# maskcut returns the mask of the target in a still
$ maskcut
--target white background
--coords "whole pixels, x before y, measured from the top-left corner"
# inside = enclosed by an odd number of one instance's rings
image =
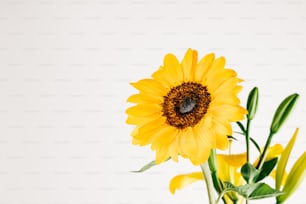
[[[136,92],[128,83],[147,77],[161,65],[165,54],[171,52],[182,58],[187,48],[197,49],[200,57],[209,52],[215,52],[217,56],[224,55],[227,59],[227,66],[234,68],[245,81],[243,90],[240,96],[244,105],[249,90],[254,86],[259,86],[260,98],[259,110],[252,127],[252,135],[263,146],[273,113],[280,100],[291,93],[298,92],[301,96],[293,113],[272,143],[287,143],[296,126],[302,128],[291,157],[290,166],[305,149],[306,137],[306,71],[306,4],[303,0],[279,1],[237,1],[233,0],[217,1],[137,0],[131,1],[113,0],[0,0],[0,204],[7,204],[141,204],[190,204],[207,203],[204,184],[199,182],[173,195],[168,191],[168,181],[177,174],[200,170],[181,158],[179,163],[169,162],[142,174],[129,173],[155,158],[150,149],[133,146],[129,135],[132,127],[125,124],[126,116],[124,112],[127,107],[126,98]],[[303,193],[306,187],[305,182],[288,203],[306,203]],[[263,202],[273,203],[274,199]],[[252,150],[254,160],[256,151]],[[242,139],[239,146],[243,147]],[[245,150],[241,148],[237,152]]]

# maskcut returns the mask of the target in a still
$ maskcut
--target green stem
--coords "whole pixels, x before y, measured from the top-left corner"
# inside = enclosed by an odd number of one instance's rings
[[[220,203],[219,202],[226,192],[224,189],[219,195],[216,201],[216,204]]]
[[[214,149],[212,150],[211,151],[210,156],[208,160],[209,167],[210,169],[213,182],[215,190],[219,193],[221,193],[222,189],[222,187],[219,179],[217,175],[216,162],[216,153]]]
[[[246,141],[246,145],[247,159],[248,164],[250,160],[250,153],[249,149],[250,143],[250,138],[249,133],[250,125],[251,121],[249,120],[247,120],[247,125],[245,133]]]
[[[237,121],[239,122],[236,122],[238,126],[241,130],[243,135],[244,135],[245,137],[246,131],[244,127],[241,122]],[[256,142],[252,137],[249,137],[251,142],[253,143],[256,148],[259,152],[260,154],[261,151],[259,146]]]
[[[249,148],[250,144],[250,138],[249,133],[251,120],[247,119],[246,129],[245,133],[246,141],[246,147],[247,159],[247,163],[251,162],[250,161],[250,146]],[[244,203],[248,204],[248,198],[246,198],[246,202]],[[249,183],[249,181],[246,182]]]
[[[256,167],[258,169],[260,169],[262,166],[265,160],[267,153],[268,148],[270,145],[272,138],[274,134],[273,132],[270,132],[269,136],[267,140],[263,151],[261,155],[260,156],[259,162],[258,163]]]
[[[200,165],[201,167],[202,172],[204,176],[207,189],[209,200],[209,204],[215,204],[215,198],[213,182],[212,178],[211,173],[208,162],[204,162],[206,163]]]

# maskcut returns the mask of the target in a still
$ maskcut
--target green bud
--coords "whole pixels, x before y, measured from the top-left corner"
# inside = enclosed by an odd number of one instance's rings
[[[247,102],[247,108],[248,112],[247,116],[248,120],[252,120],[254,117],[256,113],[258,104],[258,89],[259,88],[255,87],[250,91]]]
[[[273,134],[274,134],[278,131],[285,121],[293,108],[299,96],[297,93],[293,94],[284,99],[278,107],[274,115],[272,123],[270,128],[270,132]]]

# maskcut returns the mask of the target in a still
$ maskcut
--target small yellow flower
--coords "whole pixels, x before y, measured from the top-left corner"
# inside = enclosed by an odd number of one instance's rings
[[[230,182],[236,186],[243,185],[245,183],[239,171],[239,170],[246,162],[246,153],[242,153],[238,154],[229,154],[231,155],[223,154],[216,154],[217,166],[217,172],[218,176],[223,182],[225,181]],[[194,173],[178,175],[171,179],[170,184],[170,192],[174,194],[177,189],[181,189],[197,181],[203,180],[205,179],[202,174],[202,172],[192,172]],[[265,161],[268,161],[274,158],[279,156],[282,152],[283,148],[280,144],[277,144],[268,148],[268,155]],[[230,198],[237,197],[237,193],[229,192],[225,194],[225,199],[227,203],[232,203]],[[240,196],[238,196],[238,203],[241,203],[244,199]],[[275,172],[269,176],[275,177]],[[253,165],[255,166],[256,162]],[[258,161],[259,157],[258,159],[255,161]]]
[[[136,103],[136,105],[127,109],[126,112],[128,114],[127,123],[136,126],[132,134],[133,140],[133,144],[142,146],[147,145],[151,145],[151,149],[156,151],[156,163],[160,163],[164,161],[169,157],[176,161],[178,160],[178,155],[190,159],[194,165],[199,165],[207,161],[212,148],[226,149],[228,145],[227,135],[231,135],[232,131],[230,123],[244,118],[246,110],[240,106],[240,102],[237,96],[242,87],[237,84],[243,80],[236,77],[236,72],[231,69],[225,68],[225,57],[215,58],[214,54],[208,54],[198,61],[198,55],[196,50],[188,49],[181,63],[173,54],[166,55],[164,59],[164,63],[157,71],[152,74],[152,78],[144,79],[132,84],[140,92],[128,98],[128,102]]]

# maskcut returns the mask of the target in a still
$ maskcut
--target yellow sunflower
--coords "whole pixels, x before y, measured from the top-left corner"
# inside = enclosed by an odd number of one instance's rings
[[[237,84],[243,80],[238,78],[234,70],[225,68],[225,57],[220,57],[216,59],[213,53],[206,55],[198,63],[198,55],[196,50],[188,49],[181,63],[178,60],[173,54],[167,54],[164,59],[164,64],[157,71],[152,74],[152,78],[144,79],[132,84],[140,92],[129,97],[128,102],[136,103],[136,105],[127,109],[126,112],[128,116],[127,123],[136,126],[132,133],[133,144],[142,146],[151,144],[151,149],[156,151],[156,163],[160,163],[171,157],[174,161],[178,161],[178,154],[185,158],[189,158],[194,165],[199,165],[207,161],[211,148],[226,149],[228,145],[228,141],[227,136],[232,134],[231,122],[242,120],[247,111],[240,106],[240,102],[237,96],[242,87]]]

